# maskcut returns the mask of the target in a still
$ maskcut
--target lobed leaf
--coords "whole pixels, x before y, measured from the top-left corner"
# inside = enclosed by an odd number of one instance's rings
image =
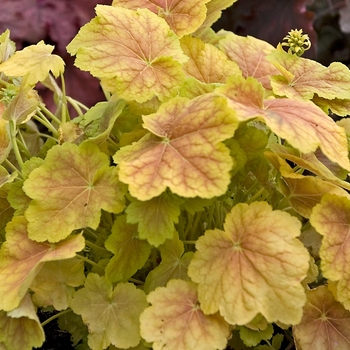
[[[76,258],[54,261],[44,263],[39,272],[31,284],[30,289],[34,292],[33,299],[36,305],[46,307],[51,305],[57,310],[63,310],[68,308],[71,300],[75,291],[75,288],[83,284],[85,279],[84,270],[84,264],[83,260]]]
[[[38,82],[44,81],[51,71],[56,78],[64,71],[64,62],[62,58],[51,53],[55,47],[51,45],[47,45],[42,41],[41,41],[35,45],[26,46],[22,51],[16,51],[7,61],[0,63],[0,72],[4,73],[8,76],[21,77],[25,77],[27,84],[33,86]]]
[[[323,237],[320,249],[321,265],[322,273],[328,280],[336,282],[336,288],[337,300],[343,304],[346,309],[350,310],[350,280],[348,271],[350,251],[350,242],[348,228],[350,224],[350,201],[347,197],[342,197],[332,194],[325,194],[322,199],[321,203],[315,206],[310,217],[310,221],[312,225]]]
[[[21,216],[16,216],[8,224],[6,228],[6,241],[2,244],[0,252],[0,279],[2,282],[0,286],[0,309],[7,311],[12,310],[17,307],[26,293],[32,282],[42,266],[43,262],[50,261],[68,259],[74,257],[76,253],[84,248],[84,238],[80,235],[72,236],[56,244],[46,242],[40,243],[29,240],[27,232],[27,222],[25,218]]]
[[[1,118],[4,108],[0,103],[0,164],[7,158],[10,152],[12,147],[10,142],[10,138],[8,128],[8,122]]]
[[[113,224],[112,231],[105,243],[105,247],[115,255],[109,260],[105,270],[106,274],[106,280],[111,283],[114,282],[126,281],[136,273],[140,269],[143,267],[147,260],[151,251],[151,247],[148,242],[140,240],[137,229],[137,225],[131,225],[126,222],[126,218],[124,215],[118,217]]]
[[[207,314],[218,312],[231,324],[243,325],[249,322],[260,312],[269,323],[278,321],[288,324],[297,324],[302,316],[302,307],[305,302],[305,296],[303,288],[300,282],[305,278],[309,267],[309,254],[301,242],[295,238],[300,234],[301,223],[295,218],[283,211],[275,211],[265,202],[254,202],[250,205],[246,204],[237,204],[226,217],[224,225],[225,232],[218,229],[206,231],[205,235],[198,239],[196,245],[197,250],[189,266],[188,273],[191,279],[198,284],[198,295],[202,310]]]
[[[43,343],[45,339],[44,331],[41,325],[34,306],[30,298],[29,294],[26,294],[17,308],[7,313],[0,310],[0,349],[8,350],[12,349],[31,350],[40,347]]]
[[[176,34],[179,37],[195,32],[205,20],[207,9],[205,5],[211,0],[132,0],[113,0],[112,6],[119,6],[135,10],[139,8],[146,8],[159,16],[159,17],[164,18],[170,27]]]
[[[315,289],[306,291],[307,302],[303,310],[303,317],[300,323],[293,327],[293,334],[298,349],[309,350],[317,349],[320,350],[337,350],[339,349],[346,350],[350,349],[350,312],[344,309],[342,305],[334,299],[332,293],[328,290],[327,286],[321,286]]]
[[[82,316],[84,323],[88,325],[89,329],[88,344],[92,350],[104,349],[111,344],[115,345],[116,347],[127,348],[138,345],[140,341],[139,326],[139,319],[141,312],[148,306],[144,292],[129,283],[120,283],[113,289],[112,285],[107,282],[104,277],[101,277],[96,274],[89,274],[86,279],[84,288],[76,292],[72,301],[71,306],[74,312]]]
[[[233,33],[227,33],[225,37],[219,41],[219,48],[233,61],[237,63],[242,73],[244,78],[252,77],[256,79],[267,89],[271,89],[270,76],[278,74],[279,72],[273,64],[267,60],[267,55],[275,50],[274,47],[265,41],[249,36],[245,37],[237,35]]]
[[[50,149],[44,162],[41,166],[31,172],[28,179],[24,182],[23,189],[27,195],[33,199],[25,213],[28,223],[28,229],[29,237],[37,241],[44,241],[57,242],[68,236],[73,230],[86,227],[97,228],[99,224],[102,209],[109,212],[118,213],[124,209],[124,194],[118,179],[117,172],[114,167],[110,167],[108,157],[104,154],[93,143],[85,142],[79,146],[67,143]]]
[[[213,45],[208,43],[205,43],[200,39],[189,36],[185,36],[180,41],[182,50],[189,58],[189,60],[183,64],[183,68],[187,75],[191,76],[204,83],[210,84],[211,83],[225,83],[226,79],[231,75],[235,75],[240,73],[239,67],[235,62],[228,60],[225,54]]]
[[[163,19],[146,9],[131,10],[120,7],[97,5],[96,10],[97,16],[79,30],[77,35],[67,47],[68,53],[77,55],[75,64],[78,68],[88,71],[94,76],[106,81],[108,86],[122,98],[129,100],[134,100],[141,103],[151,99],[155,96],[162,100],[172,97],[185,78],[180,65],[188,59],[181,51],[179,40]]]
[[[282,75],[272,76],[271,81],[274,93],[281,96],[286,96],[289,98],[297,98],[307,100],[311,100],[316,93],[320,97],[331,100],[336,98],[339,99],[349,99],[350,79],[350,72],[346,65],[339,62],[333,62],[329,67],[325,67],[318,62],[287,53],[282,50],[275,50],[269,54],[267,58],[271,63],[275,65]]]
[[[198,304],[196,285],[192,282],[179,280],[170,280],[166,287],[159,287],[148,295],[146,300],[153,305],[145,310],[140,316],[141,328],[141,336],[148,342],[153,342],[153,350],[171,350],[182,349],[186,350],[195,349],[209,350],[216,349],[225,349],[228,337],[230,333],[228,325],[219,314],[211,315],[205,315]]]
[[[161,194],[168,186],[173,193],[186,197],[196,197],[209,198],[223,194],[226,190],[230,180],[230,171],[233,164],[228,149],[220,142],[232,136],[238,125],[233,112],[227,109],[225,100],[213,94],[208,94],[189,100],[180,97],[175,98],[162,105],[156,113],[143,117],[144,127],[152,133],[147,135],[137,142],[129,146],[124,147],[114,155],[114,161],[119,165],[119,177],[121,181],[128,184],[131,195],[142,201],[148,200]]]
[[[187,273],[188,266],[193,256],[193,252],[186,252],[184,255],[184,245],[176,233],[173,238],[165,241],[159,248],[161,256],[161,261],[159,265],[151,271],[149,273],[146,278],[144,286],[144,290],[147,294],[149,293],[158,287],[162,287],[166,285],[169,280],[176,279],[189,280]]]
[[[134,224],[138,223],[139,239],[147,239],[148,243],[156,247],[164,243],[168,239],[172,239],[175,231],[175,223],[178,223],[178,218],[180,214],[180,208],[181,200],[164,192],[159,196],[143,202],[137,200],[133,200],[126,209],[127,221]]]
[[[264,90],[261,84],[256,80],[250,77],[245,80],[240,76],[229,78],[227,86],[218,88],[217,92],[227,97],[229,105],[237,114],[237,118],[241,121],[246,121],[255,118],[262,118],[269,128],[279,136],[285,139],[294,147],[304,153],[315,152],[318,146],[326,156],[332,161],[337,163],[345,169],[350,170],[350,164],[348,156],[347,139],[344,129],[339,126],[319,108],[309,101],[296,100],[284,98],[268,99],[264,99]]]

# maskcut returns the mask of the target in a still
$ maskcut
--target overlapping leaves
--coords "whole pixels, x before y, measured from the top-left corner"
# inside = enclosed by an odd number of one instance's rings
[[[275,211],[265,202],[255,202],[250,205],[244,204],[237,204],[226,217],[223,231],[217,229],[206,231],[205,235],[197,240],[196,246],[197,250],[189,266],[188,273],[192,280],[198,284],[198,297],[203,311],[208,315],[219,311],[226,321],[232,324],[244,325],[252,320],[259,312],[270,322],[280,321],[287,324],[296,324],[301,320],[302,314],[301,309],[305,302],[305,295],[301,282],[306,276],[309,264],[309,254],[300,241],[296,239],[300,232],[301,225],[299,221],[285,212]]]
[[[186,56],[182,53],[178,37],[173,33],[163,19],[146,9],[129,10],[125,8],[97,5],[96,10],[97,16],[82,28],[67,48],[68,52],[77,55],[75,63],[80,69],[90,71],[92,75],[104,79],[112,92],[117,92],[119,96],[127,100],[135,100],[139,102],[144,102],[156,96],[162,100],[173,96],[184,79],[181,64],[187,60]]]
[[[223,194],[226,190],[230,180],[229,172],[233,165],[228,149],[220,142],[232,136],[238,124],[233,112],[226,107],[226,101],[221,97],[212,94],[208,94],[189,101],[184,98],[175,98],[161,106],[156,113],[143,117],[144,122],[143,127],[153,133],[147,135],[137,142],[130,146],[124,147],[114,156],[114,160],[118,164],[120,180],[128,184],[130,193],[138,199],[144,201],[160,195],[168,186],[173,193],[186,197],[196,197],[209,198]]]
[[[226,86],[218,89],[217,91],[227,97],[230,105],[237,113],[237,117],[241,122],[255,118],[262,118],[269,128],[279,136],[285,139],[294,147],[304,153],[314,152],[319,147],[330,160],[336,162],[345,169],[350,170],[350,164],[348,156],[347,138],[344,129],[339,126],[319,108],[309,101],[296,100],[283,98],[264,99],[265,92],[261,84],[253,78],[249,77],[245,80],[240,76],[230,78]]]
[[[92,143],[84,143],[79,146],[72,144],[66,143],[61,146],[53,147],[48,153],[43,165],[32,171],[29,177],[25,182],[23,188],[27,195],[33,199],[25,213],[26,218],[29,222],[28,226],[29,238],[39,241],[57,242],[66,237],[75,229],[87,227],[97,228],[100,220],[101,209],[111,212],[117,213],[123,210],[124,204],[124,194],[118,180],[116,169],[109,166],[109,159]]]

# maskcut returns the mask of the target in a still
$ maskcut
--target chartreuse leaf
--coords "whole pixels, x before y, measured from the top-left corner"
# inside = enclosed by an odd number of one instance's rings
[[[8,29],[0,35],[0,63],[5,61],[11,56],[12,56],[16,49],[15,44],[11,39],[10,41],[10,32]]]
[[[246,37],[240,36],[233,33],[228,33],[224,38],[219,41],[219,48],[233,61],[237,63],[245,78],[249,77],[253,77],[259,81],[266,89],[271,89],[270,76],[280,73],[273,64],[267,60],[266,56],[275,50],[275,48],[267,42],[250,36]]]
[[[195,32],[205,20],[207,9],[205,5],[211,0],[169,0],[165,1],[153,0],[149,1],[143,0],[113,0],[112,6],[119,6],[135,10],[139,8],[146,8],[158,15],[159,17],[164,18],[170,27],[176,34],[179,37]]]
[[[20,90],[18,94],[9,104],[3,113],[2,118],[9,121],[11,120],[18,124],[22,124],[27,122],[35,113],[40,101],[37,91],[28,87],[27,87]]]
[[[153,349],[156,350],[166,349],[170,350],[181,349],[185,350],[198,349],[204,350],[221,349],[225,349],[228,337],[230,333],[228,324],[224,320],[218,313],[211,315],[204,314],[198,302],[197,291],[196,285],[190,281],[176,280],[170,280],[166,287],[159,287],[147,296],[147,301],[153,305],[149,307],[141,314],[140,320],[141,324],[141,336],[148,342],[153,343]]]
[[[124,195],[118,179],[116,168],[110,167],[108,157],[99,150],[97,146],[89,142],[84,142],[79,146],[67,143],[50,149],[44,162],[40,167],[32,171],[28,178],[24,183],[23,188],[26,194],[33,199],[25,213],[26,218],[29,222],[28,227],[29,237],[37,241],[44,241],[57,242],[66,237],[75,229],[89,227],[96,229],[100,221],[101,209],[115,213],[122,212],[124,205]]]
[[[332,161],[337,163],[345,169],[350,170],[350,164],[348,156],[347,138],[344,129],[339,126],[319,108],[309,101],[296,100],[284,98],[268,99],[264,99],[264,88],[256,79],[249,77],[246,80],[239,76],[235,76],[228,79],[227,85],[216,89],[219,93],[227,97],[229,106],[236,111],[237,118],[241,121],[245,121],[255,118],[263,119],[269,128],[280,137],[285,139],[294,147],[304,153],[314,152],[319,147],[326,156]]]
[[[238,0],[210,0],[206,5],[207,9],[206,18],[200,29],[204,29],[209,27],[218,20],[221,16],[222,10],[223,10],[229,7]]]
[[[1,110],[1,103],[0,106],[0,164],[7,158],[9,154],[12,147],[11,145],[9,133],[8,128],[8,122],[1,118],[2,113]]]
[[[300,323],[293,327],[293,335],[298,349],[307,350],[335,350],[342,349],[346,350],[350,349],[350,312],[344,309],[342,305],[334,299],[332,293],[328,290],[327,286],[321,286],[315,289],[306,291],[307,301],[303,311],[303,317]]]
[[[206,43],[199,39],[189,36],[185,36],[180,41],[182,50],[190,59],[182,65],[187,75],[191,76],[204,83],[210,84],[213,83],[224,83],[229,76],[232,75],[240,74],[240,71],[236,63],[227,59],[226,55],[212,44]]]
[[[28,350],[40,347],[43,343],[45,339],[44,331],[41,325],[34,306],[30,298],[29,294],[26,294],[17,308],[7,313],[0,310],[0,349],[9,350],[15,349]],[[2,343],[5,348],[1,347]]]
[[[297,324],[301,319],[305,296],[303,288],[300,282],[305,278],[309,267],[309,254],[301,242],[295,238],[300,234],[301,223],[294,217],[285,212],[275,211],[265,202],[254,202],[250,204],[239,204],[233,207],[224,224],[225,232],[218,229],[206,231],[205,235],[198,239],[196,245],[197,250],[189,266],[188,273],[191,279],[198,284],[198,294],[202,310],[207,314],[218,312],[231,324],[243,325],[249,322],[260,312],[270,323],[278,321],[288,324]]]
[[[73,346],[76,346],[83,338],[87,343],[88,330],[87,326],[83,323],[81,316],[71,312],[67,313],[63,313],[58,319],[58,324],[61,330],[67,330],[71,335],[71,340],[73,344]],[[79,347],[75,347],[75,349],[79,349]]]
[[[7,224],[6,231],[6,241],[2,244],[0,252],[0,279],[2,282],[0,285],[0,309],[9,311],[17,307],[30,285],[42,266],[43,262],[50,261],[68,259],[74,257],[76,253],[84,248],[84,238],[80,235],[72,236],[56,244],[46,242],[42,243],[34,242],[28,238],[27,229],[27,221],[23,216],[13,217],[12,221]]]
[[[30,289],[34,292],[33,296],[33,300],[36,305],[44,306],[48,306],[52,305],[56,310],[62,310],[67,309],[75,291],[75,288],[83,284],[85,279],[84,270],[84,264],[81,259],[73,258],[71,259],[47,262],[42,266],[39,272],[31,284]]]
[[[4,73],[8,76],[21,77],[25,77],[27,84],[32,86],[40,81],[44,81],[50,72],[57,78],[64,70],[64,62],[62,58],[51,53],[55,47],[51,45],[47,45],[41,40],[38,44],[25,47],[22,51],[15,51],[14,55],[4,62],[0,64],[0,72]]]
[[[96,10],[97,16],[80,29],[79,33],[67,47],[69,53],[77,56],[75,63],[80,69],[89,71],[92,75],[107,81],[107,85],[113,87],[111,92],[115,92],[122,98],[142,103],[156,96],[161,100],[167,99],[176,94],[178,88],[185,78],[180,65],[188,59],[181,50],[179,40],[163,19],[146,9],[131,10],[120,7],[97,5]]]
[[[10,190],[13,186],[13,182],[11,185],[5,185],[0,188],[0,248],[3,241],[5,241],[5,227],[7,223],[11,220],[14,214],[14,211],[9,202],[7,198],[8,194]]]
[[[146,239],[152,245],[156,247],[165,242],[166,239],[172,239],[175,229],[175,223],[178,223],[178,217],[180,214],[180,207],[182,200],[165,192],[159,196],[143,202],[136,200],[132,200],[131,204],[126,208],[127,221],[134,224],[138,223],[139,239]]]
[[[141,312],[148,306],[144,292],[129,283],[120,283],[113,289],[112,285],[108,283],[104,277],[101,277],[96,274],[89,274],[86,279],[84,287],[76,292],[73,298],[71,305],[74,312],[82,316],[84,323],[88,325],[89,329],[88,344],[92,350],[104,349],[111,344],[115,345],[116,347],[127,348],[138,345],[140,341],[139,326],[139,319]]]
[[[224,194],[230,181],[230,172],[233,163],[228,150],[221,142],[233,135],[238,123],[233,112],[227,108],[225,99],[213,94],[208,94],[189,100],[181,97],[175,98],[162,105],[156,113],[143,117],[144,127],[152,133],[147,135],[132,145],[124,147],[114,155],[114,160],[119,166],[119,177],[121,181],[128,184],[131,195],[142,201],[146,201],[159,195],[168,187],[174,193],[184,197],[196,197],[209,198]]]
[[[270,324],[263,330],[253,330],[246,327],[242,326],[239,327],[240,335],[241,339],[243,340],[244,344],[251,347],[254,346],[258,345],[262,340],[267,340],[271,338],[274,330],[272,325]]]
[[[160,286],[165,286],[169,280],[176,279],[189,280],[187,273],[188,266],[193,256],[193,252],[186,252],[184,255],[184,245],[176,233],[173,238],[165,241],[159,248],[161,256],[161,263],[148,274],[144,286],[144,290],[147,294],[155,289]]]
[[[140,269],[143,267],[147,260],[151,251],[151,247],[147,241],[140,240],[138,234],[137,225],[133,225],[126,222],[126,217],[124,215],[118,217],[114,223],[111,234],[105,242],[105,247],[110,251],[114,253],[114,255],[110,260],[105,270],[106,272],[106,278],[108,282],[113,282],[126,281]]]
[[[343,304],[346,309],[350,310],[350,280],[348,270],[348,257],[350,254],[350,244],[348,228],[350,224],[350,199],[332,194],[325,194],[322,199],[321,203],[314,207],[310,219],[311,224],[323,237],[321,247],[319,252],[321,259],[321,267],[324,277],[331,281],[337,282],[336,290],[337,300]]]
[[[307,218],[311,215],[312,208],[321,201],[322,197],[325,193],[332,193],[337,195],[346,197],[350,200],[350,196],[347,191],[332,183],[323,180],[314,176],[304,176],[298,173],[294,173],[292,169],[286,161],[272,152],[265,152],[265,155],[279,171],[282,177],[279,188],[292,207],[301,215]]]
[[[335,98],[342,99],[349,99],[350,79],[350,71],[345,65],[339,62],[333,62],[328,68],[315,61],[289,54],[282,50],[273,50],[267,57],[268,61],[275,65],[282,75],[279,75],[271,77],[271,83],[275,94],[282,96],[286,96],[289,98],[301,98],[307,100],[312,99],[315,94],[323,98],[331,100]]]

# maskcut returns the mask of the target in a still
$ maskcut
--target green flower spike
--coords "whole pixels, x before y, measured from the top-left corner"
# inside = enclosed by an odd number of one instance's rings
[[[289,34],[282,40],[286,41],[281,44],[281,46],[286,46],[290,49],[288,49],[288,53],[297,55],[298,56],[302,56],[305,51],[311,48],[311,43],[308,35],[303,33],[302,29],[298,30],[296,29],[291,31],[287,33]]]

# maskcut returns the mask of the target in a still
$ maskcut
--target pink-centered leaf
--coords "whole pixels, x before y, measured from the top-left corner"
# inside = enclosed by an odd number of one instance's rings
[[[196,197],[209,198],[224,194],[230,181],[230,172],[233,163],[228,150],[221,142],[233,135],[238,124],[233,112],[227,108],[225,99],[213,94],[207,94],[190,100],[183,98],[175,98],[161,106],[157,112],[143,117],[144,122],[143,126],[153,134],[148,134],[139,141],[118,151],[114,157],[114,161],[119,164],[119,177],[121,181],[128,184],[131,195],[142,201],[148,200],[161,194],[168,186],[173,193],[186,197]]]
[[[342,99],[350,99],[349,91],[350,87],[350,70],[343,64],[339,62],[333,62],[328,68],[315,61],[287,53],[282,50],[275,50],[266,58],[280,71],[280,75],[272,77],[271,83],[275,94],[282,96],[286,96],[290,98],[296,98],[308,100],[313,98],[315,93],[320,97],[331,100],[335,98]]]
[[[180,64],[187,60],[180,47],[179,39],[170,29],[163,19],[146,9],[131,10],[119,7],[97,5],[96,10],[97,16],[82,28],[74,39],[67,47],[68,53],[77,55],[75,63],[80,69],[89,71],[93,76],[107,80],[109,86],[113,87],[112,92],[116,92],[120,97],[129,100],[135,100],[140,103],[150,100],[155,96],[162,100],[169,98],[174,95],[185,78]]]
[[[319,147],[326,156],[332,161],[340,165],[345,169],[350,170],[350,164],[348,156],[347,138],[344,129],[340,127],[318,107],[309,101],[295,100],[287,98],[264,99],[264,89],[260,83],[253,78],[249,77],[245,80],[241,76],[230,77],[226,86],[217,89],[218,92],[227,97],[229,105],[237,114],[237,118],[241,121],[246,121],[255,118],[259,118],[263,120],[272,131],[282,138],[286,139],[291,145],[304,153],[314,152]]]
[[[259,81],[267,89],[271,89],[270,76],[278,74],[279,72],[273,64],[267,60],[266,56],[275,50],[274,47],[265,41],[250,36],[246,37],[240,36],[233,33],[228,33],[223,39],[219,41],[219,48],[233,61],[237,63],[243,74],[243,78],[253,77]]]
[[[350,312],[345,309],[340,303],[335,300],[332,294],[325,285],[314,289],[306,291],[307,302],[303,310],[303,317],[300,323],[293,327],[293,335],[298,349],[307,350],[346,350],[350,349]]]
[[[29,237],[37,241],[44,241],[57,242],[69,235],[73,230],[86,227],[97,228],[100,221],[101,210],[116,213],[122,212],[124,205],[124,194],[115,167],[110,167],[108,157],[99,150],[97,146],[89,142],[84,142],[79,146],[67,143],[54,147],[49,151],[43,164],[31,172],[28,179],[24,183],[23,188],[26,194],[33,199],[25,213],[26,218],[29,222],[28,227]]]
[[[216,349],[225,349],[230,332],[228,324],[224,320],[219,314],[209,315],[205,315],[201,309],[198,301],[196,285],[192,282],[179,280],[170,280],[166,287],[159,287],[148,295],[147,299],[152,305],[145,310],[141,315],[140,319],[141,323],[141,335],[147,341],[153,343],[153,350],[159,350],[164,349],[171,350],[182,349],[186,350],[195,349],[207,350]]]
[[[76,253],[84,248],[84,238],[80,235],[70,237],[56,244],[46,242],[40,243],[29,240],[27,232],[27,222],[24,217],[18,216],[13,218],[6,228],[6,240],[1,247],[0,254],[0,278],[1,282],[0,287],[0,309],[9,311],[17,307],[27,291],[34,278],[37,274],[45,261],[50,261],[68,259],[74,257]]]
[[[337,300],[343,304],[346,309],[350,310],[350,278],[348,270],[349,269],[350,243],[349,235],[350,217],[350,199],[332,194],[325,194],[321,202],[314,208],[310,217],[310,221],[312,225],[323,237],[319,253],[321,258],[321,267],[323,274],[327,279],[336,283],[336,290]]]
[[[180,37],[194,32],[201,26],[205,19],[207,10],[205,4],[211,0],[130,0],[113,0],[112,6],[119,6],[135,10],[139,8],[145,8],[159,15],[159,17],[164,18],[172,30]]]
[[[254,317],[260,313],[270,322],[279,321],[286,324],[296,324],[300,322],[302,315],[302,308],[306,300],[301,281],[306,277],[309,266],[309,256],[308,252],[301,242],[295,238],[300,235],[301,224],[296,218],[283,211],[275,211],[265,202],[254,202],[250,204],[237,204],[226,217],[224,225],[224,232],[218,229],[206,231],[205,235],[198,239],[196,245],[197,250],[189,266],[188,273],[191,279],[198,284],[198,294],[202,310],[207,314],[212,314],[219,311],[228,323],[242,325],[252,321]]]

